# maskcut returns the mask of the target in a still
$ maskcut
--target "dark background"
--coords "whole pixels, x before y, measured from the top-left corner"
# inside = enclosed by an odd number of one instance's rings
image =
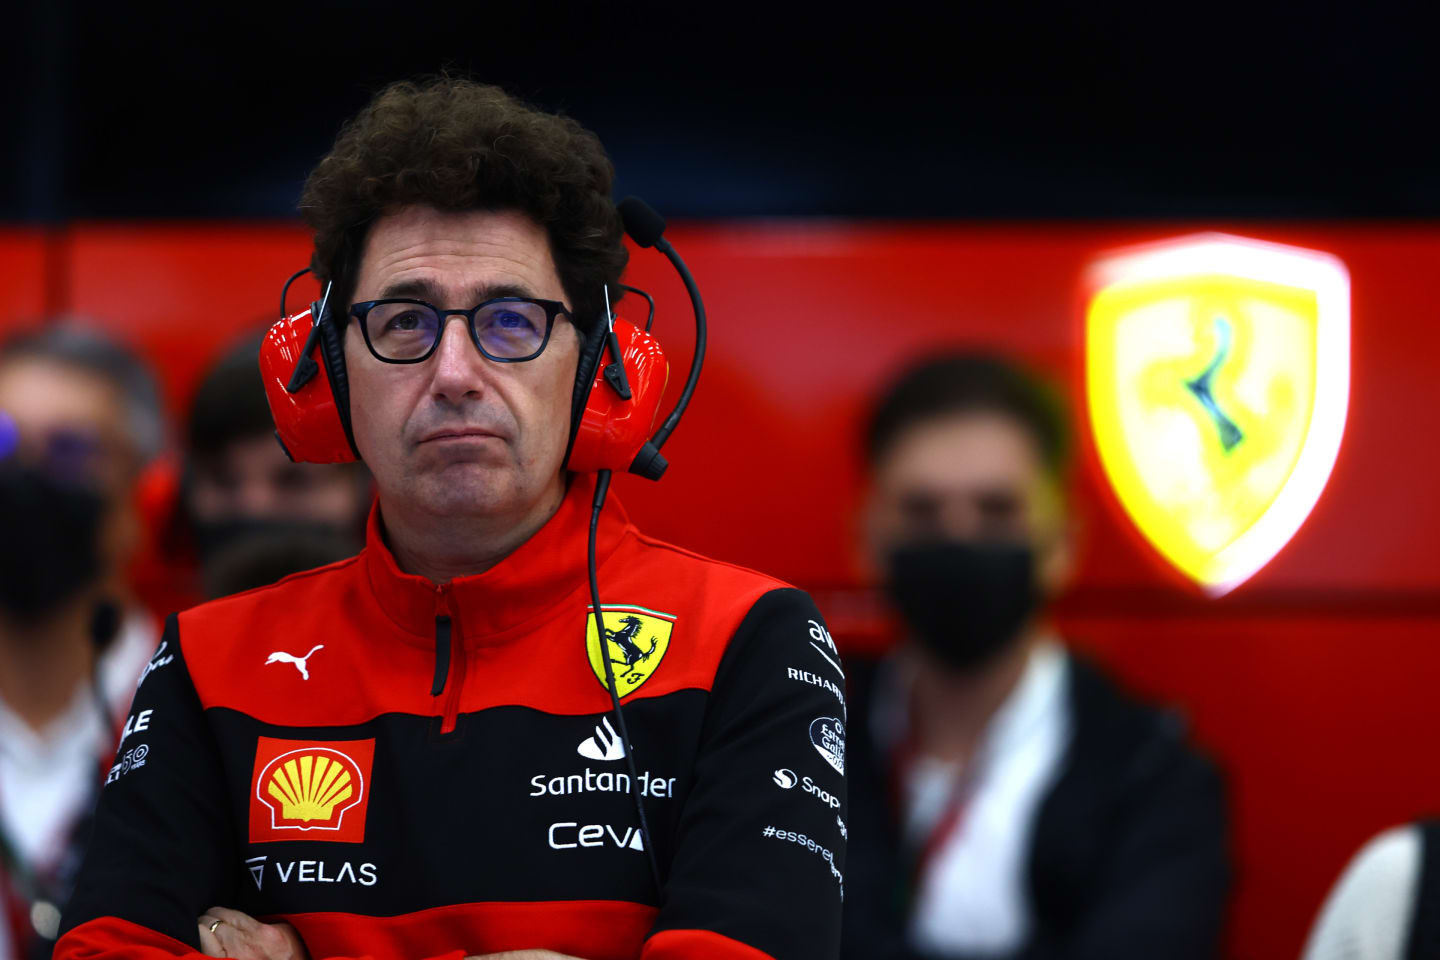
[[[54,0],[14,6],[6,16],[5,168],[0,171],[0,221],[54,222],[93,217],[284,217],[292,214],[302,180],[342,122],[385,81],[447,67],[502,84],[544,106],[565,110],[599,133],[617,163],[620,192],[640,192],[671,218],[826,215],[877,217],[1407,217],[1440,215],[1435,38],[1431,17],[1360,3],[1259,4],[1059,3],[788,5],[777,3],[465,3],[125,4]]]

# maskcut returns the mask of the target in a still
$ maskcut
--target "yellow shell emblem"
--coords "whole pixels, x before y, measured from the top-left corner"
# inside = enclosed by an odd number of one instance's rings
[[[264,787],[266,794],[280,804],[280,815],[283,820],[305,823],[328,822],[359,801],[362,783],[352,760],[337,752],[302,751],[277,759]]]
[[[1349,287],[1345,266],[1328,254],[1212,233],[1112,254],[1091,268],[1086,316],[1086,375],[1088,408],[1101,464],[1122,506],[1157,552],[1214,596],[1229,591],[1265,565],[1300,527],[1323,490],[1337,454],[1346,417],[1349,380]]]
[[[668,648],[677,616],[633,605],[603,605],[606,641],[603,655],[592,607],[587,614],[587,654],[592,669],[601,686],[607,688],[604,657],[608,657],[614,675],[618,695],[623,697],[639,688],[658,668]]]

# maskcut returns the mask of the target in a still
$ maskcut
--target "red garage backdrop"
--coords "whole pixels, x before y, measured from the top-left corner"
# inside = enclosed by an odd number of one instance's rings
[[[1106,249],[1210,228],[1329,251],[1350,267],[1353,302],[1352,392],[1346,436],[1326,493],[1293,541],[1254,579],[1223,600],[1208,600],[1168,572],[1117,511],[1078,415],[1080,462],[1072,485],[1085,536],[1081,577],[1061,610],[1064,632],[1142,694],[1175,703],[1189,713],[1197,738],[1224,766],[1232,796],[1237,893],[1228,942],[1234,958],[1294,957],[1330,882],[1361,841],[1390,824],[1440,811],[1440,771],[1428,751],[1440,730],[1440,497],[1440,460],[1432,419],[1440,401],[1440,328],[1432,278],[1440,267],[1440,227],[1293,224],[933,226],[789,222],[678,226],[669,235],[693,267],[711,310],[711,353],[691,414],[666,450],[672,470],[658,486],[631,477],[618,485],[627,508],[650,531],[715,556],[763,568],[812,590],[851,649],[870,644],[867,595],[855,589],[851,519],[859,489],[856,434],[870,395],[906,361],[940,344],[985,344],[1010,352],[1056,377],[1082,410],[1078,278],[1089,258]],[[87,316],[143,350],[161,369],[169,402],[182,411],[202,370],[232,338],[277,313],[280,282],[308,258],[306,237],[294,226],[104,224],[48,232],[0,231],[5,293],[0,326],[66,312]],[[682,287],[656,253],[638,251],[629,278],[661,301],[656,330],[672,353],[672,383],[680,381],[692,336]]]

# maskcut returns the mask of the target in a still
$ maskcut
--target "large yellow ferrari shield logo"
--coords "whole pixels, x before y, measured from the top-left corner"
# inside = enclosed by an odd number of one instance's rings
[[[668,648],[676,618],[674,615],[633,605],[607,605],[602,606],[606,641],[602,650],[592,606],[587,616],[587,651],[590,664],[600,685],[607,688],[605,657],[609,659],[619,697],[623,697],[639,688],[658,668]]]
[[[1349,291],[1347,271],[1337,258],[1313,251],[1211,234],[1121,252],[1095,263],[1087,277],[1086,384],[1089,413],[1100,460],[1118,499],[1145,538],[1167,559],[1213,595],[1228,592],[1266,564],[1298,529],[1322,492],[1336,457],[1346,416],[1349,376]]]

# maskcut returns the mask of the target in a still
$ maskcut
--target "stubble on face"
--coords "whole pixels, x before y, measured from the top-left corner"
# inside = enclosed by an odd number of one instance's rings
[[[374,476],[387,516],[403,512],[443,520],[472,519],[501,525],[522,524],[538,513],[552,513],[563,492],[561,464],[568,435],[570,399],[579,342],[570,323],[558,317],[544,352],[532,361],[505,364],[487,360],[477,350],[461,317],[449,317],[436,353],[421,364],[386,364],[371,357],[359,330],[346,333],[345,350],[351,388],[351,413],[357,446]],[[554,265],[545,231],[517,212],[446,213],[427,207],[408,207],[379,219],[368,234],[354,300],[400,297],[425,300],[443,308],[466,309],[494,296],[520,295],[568,302]]]

